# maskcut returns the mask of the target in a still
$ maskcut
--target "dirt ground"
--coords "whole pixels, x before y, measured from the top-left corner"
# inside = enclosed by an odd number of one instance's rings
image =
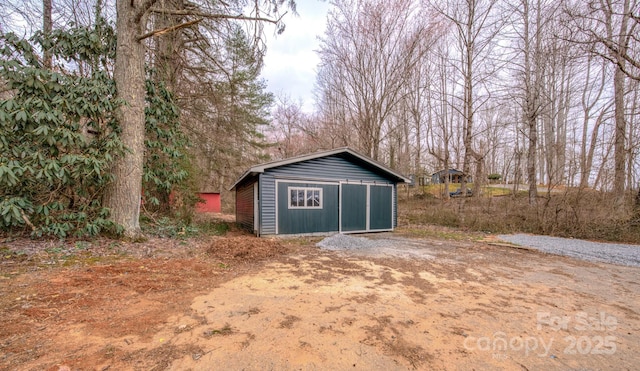
[[[317,240],[295,239],[271,240],[236,234],[228,237],[186,241],[153,239],[139,245],[103,240],[88,242],[35,242],[27,240],[0,240],[0,370],[284,370],[291,369],[316,370],[433,369],[437,370],[636,369],[640,363],[640,269],[581,261],[483,242],[407,238],[404,254],[323,251],[313,245]],[[374,238],[398,238],[399,233],[370,236]]]

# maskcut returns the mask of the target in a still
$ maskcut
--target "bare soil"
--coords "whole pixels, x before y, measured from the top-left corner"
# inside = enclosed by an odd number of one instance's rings
[[[495,246],[490,239],[481,242],[440,240],[432,238],[406,238],[406,247],[397,257],[391,250],[377,253],[323,251],[314,246],[315,239],[262,239],[240,234],[200,240],[152,239],[144,243],[132,244],[108,240],[66,242],[37,242],[23,239],[0,242],[0,370],[82,370],[343,369],[443,369],[447,370],[510,369],[636,369],[640,361],[640,269],[586,262],[505,246]]]

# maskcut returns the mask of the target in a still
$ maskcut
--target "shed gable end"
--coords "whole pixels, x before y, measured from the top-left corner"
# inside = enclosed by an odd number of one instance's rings
[[[276,222],[276,179],[315,181],[333,181],[337,183],[342,182],[364,182],[384,184],[395,184],[392,180],[388,179],[382,174],[364,166],[343,156],[335,155],[308,160],[267,169],[260,175],[261,209],[261,234],[269,235],[277,234]]]

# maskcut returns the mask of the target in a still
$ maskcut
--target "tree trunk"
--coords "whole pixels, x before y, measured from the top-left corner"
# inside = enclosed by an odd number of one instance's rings
[[[421,130],[422,132],[421,123],[421,119],[419,115],[415,115],[415,139],[416,147],[414,157],[414,173],[421,176],[423,173],[421,158],[422,146],[422,141]]]
[[[523,1],[524,7],[523,11],[524,27],[524,83],[525,87],[524,116],[524,122],[527,128],[528,140],[527,167],[527,172],[529,187],[529,204],[534,206],[537,202],[537,169],[538,133],[539,100],[541,73],[539,64],[533,62],[538,62],[541,57],[540,52],[540,32],[536,32],[535,43],[532,50],[530,35],[530,22],[529,2],[527,0]],[[537,5],[536,24],[539,28],[540,22],[540,1],[538,0]]]
[[[513,196],[516,196],[519,190],[519,186],[521,183],[521,176],[522,156],[522,152],[518,147],[515,153],[515,159],[513,188],[512,192]],[[505,184],[507,184],[506,182],[505,180]]]
[[[618,206],[624,205],[625,199],[624,195],[626,178],[626,173],[625,169],[627,152],[625,148],[626,136],[625,103],[624,99],[625,95],[625,60],[623,56],[627,51],[627,47],[628,43],[627,38],[629,14],[629,0],[624,0],[622,9],[620,27],[616,42],[620,50],[614,53],[614,57],[617,62],[614,74],[614,106],[615,128],[614,151],[614,184],[613,188]],[[614,38],[610,27],[608,30],[610,40]],[[615,16],[612,11],[608,18],[611,19]]]
[[[588,102],[588,93],[589,89],[594,83],[585,84],[582,94],[583,120],[582,121],[582,138],[580,162],[580,170],[581,174],[580,181],[580,188],[588,188],[590,175],[592,170],[595,148],[597,144],[599,129],[605,114],[609,109],[605,107],[602,108],[598,117],[595,122],[594,126],[591,130],[591,139],[588,143],[588,125],[591,118],[591,112],[602,95],[605,86],[606,74],[603,68],[600,72],[600,77],[598,85],[598,90],[594,98]],[[586,81],[595,81],[590,77],[591,65],[591,58],[589,58],[586,73]]]
[[[527,117],[528,121],[528,136],[529,138],[527,160],[527,171],[529,187],[529,204],[533,205],[537,203],[537,148],[538,140],[537,125],[535,117]]]
[[[52,28],[52,0],[43,0],[43,32],[45,37],[51,36]],[[43,51],[43,64],[46,69],[52,69],[52,57],[51,53],[48,49]]]
[[[620,68],[616,68],[614,75],[614,106],[615,128],[614,151],[614,183],[613,190],[616,196],[616,203],[619,207],[624,204],[624,196],[626,176],[625,168],[626,162],[626,152],[625,148],[626,136],[626,124],[624,112],[624,73]]]
[[[568,73],[567,77],[562,79],[561,86],[561,102],[559,109],[557,124],[556,156],[557,162],[556,168],[557,172],[557,180],[559,184],[564,184],[569,180],[566,174],[567,168],[567,127],[570,108],[572,105],[571,98],[572,100],[570,82],[572,79],[571,71],[564,72],[567,68],[566,64],[563,68],[563,75]]]
[[[114,161],[112,172],[114,179],[109,185],[105,193],[104,205],[111,209],[111,220],[124,228],[124,235],[133,239],[141,234],[139,220],[141,199],[143,167],[145,123],[145,96],[144,45],[136,38],[141,34],[140,25],[144,23],[136,19],[136,10],[131,0],[116,0],[116,7],[117,12],[116,27],[118,33],[114,74],[118,97],[125,102],[116,112],[117,117],[122,128],[121,139],[126,147],[126,152]]]
[[[480,157],[476,159],[476,168],[475,175],[473,181],[473,197],[479,198],[481,194],[483,183],[486,178],[485,174],[484,157]]]
[[[591,170],[593,166],[593,161],[597,143],[599,130],[601,125],[603,121],[603,117],[606,112],[604,108],[595,122],[592,130],[588,149],[582,170],[582,174],[580,186],[582,188],[588,187],[588,181]],[[586,122],[585,125],[586,128]],[[595,189],[595,183],[594,186]]]
[[[558,104],[557,83],[554,74],[555,72],[552,68],[551,74],[540,83],[540,88],[546,90],[546,93],[549,97],[547,103],[539,116],[540,125],[539,126],[539,138],[540,156],[539,160],[540,167],[539,180],[541,184],[546,184],[550,187],[557,181],[556,176],[556,160],[555,156],[556,152],[556,135],[555,116]]]

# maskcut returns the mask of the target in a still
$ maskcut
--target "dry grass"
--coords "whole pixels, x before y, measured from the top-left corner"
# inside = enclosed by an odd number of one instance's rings
[[[401,225],[409,227],[432,224],[490,233],[529,233],[598,240],[634,243],[640,243],[640,223],[633,220],[633,195],[629,195],[627,207],[616,207],[612,195],[590,190],[567,189],[563,192],[546,194],[538,199],[537,205],[529,205],[526,194],[501,197],[487,197],[444,200],[421,196],[409,196],[402,200],[399,208]]]

